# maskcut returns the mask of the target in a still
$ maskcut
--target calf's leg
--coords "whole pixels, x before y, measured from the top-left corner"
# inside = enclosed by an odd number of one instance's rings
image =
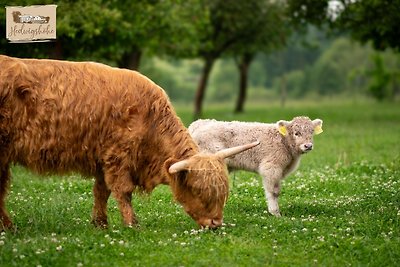
[[[278,199],[280,191],[280,182],[283,176],[281,168],[278,167],[271,164],[267,164],[260,168],[260,173],[263,177],[263,184],[269,212],[270,213],[275,216],[280,217],[281,215],[278,203]]]
[[[10,174],[8,165],[0,167],[0,231],[13,228],[13,225],[11,220],[5,208],[5,199],[7,192],[9,184],[10,178]]]

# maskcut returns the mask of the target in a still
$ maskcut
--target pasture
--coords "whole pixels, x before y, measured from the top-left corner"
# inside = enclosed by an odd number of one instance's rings
[[[12,184],[6,204],[17,230],[0,233],[0,266],[271,266],[398,266],[400,259],[400,111],[398,103],[379,103],[364,101],[322,101],[317,103],[288,103],[284,109],[275,104],[249,106],[245,114],[232,114],[226,106],[207,107],[204,117],[228,120],[274,122],[280,119],[290,120],[293,116],[301,115],[323,119],[323,133],[314,138],[315,149],[303,157],[300,168],[283,182],[280,206],[283,217],[276,218],[268,214],[260,176],[246,172],[231,173],[230,195],[224,213],[224,226],[216,230],[200,230],[194,222],[172,198],[172,194],[167,186],[160,186],[150,195],[135,194],[133,204],[140,224],[138,228],[126,228],[122,226],[120,214],[115,201],[110,197],[109,214],[110,227],[106,230],[95,229],[89,222],[93,200],[91,179],[84,180],[74,174],[64,177],[39,177],[19,166],[12,167]],[[177,106],[178,113],[188,126],[191,118],[191,108]]]

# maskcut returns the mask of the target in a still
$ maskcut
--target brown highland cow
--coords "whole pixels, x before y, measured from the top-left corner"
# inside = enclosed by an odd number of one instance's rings
[[[5,198],[10,179],[9,165],[18,163],[40,174],[78,172],[87,177],[94,176],[95,181],[93,189],[94,203],[92,218],[94,225],[107,227],[107,201],[111,193],[117,201],[125,224],[134,226],[137,222],[131,203],[132,192],[136,189],[151,192],[158,184],[169,184],[176,200],[182,204],[186,212],[202,227],[216,228],[222,224],[223,210],[228,194],[228,178],[224,158],[255,146],[258,142],[210,154],[202,154],[175,112],[164,91],[149,79],[137,72],[109,67],[101,64],[86,62],[82,63],[50,60],[18,59],[0,55],[0,229],[12,228],[12,223],[5,207]]]

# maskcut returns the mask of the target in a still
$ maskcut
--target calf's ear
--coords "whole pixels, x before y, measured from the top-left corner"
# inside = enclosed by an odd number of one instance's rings
[[[321,119],[316,119],[312,121],[314,128],[314,134],[317,135],[323,132],[322,126],[323,122]]]
[[[276,125],[277,125],[278,131],[284,136],[288,135],[287,134],[287,126],[288,126],[290,122],[282,120],[278,121]]]

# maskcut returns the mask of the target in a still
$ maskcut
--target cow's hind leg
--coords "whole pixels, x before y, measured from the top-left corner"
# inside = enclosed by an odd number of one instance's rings
[[[7,192],[10,180],[10,176],[9,167],[7,166],[2,166],[0,169],[0,231],[13,228],[13,225],[11,220],[5,208],[5,199]]]
[[[107,202],[111,192],[107,187],[107,186],[104,180],[104,175],[102,174],[97,176],[96,177],[95,183],[93,189],[94,199],[94,203],[92,215],[92,223],[96,226],[103,228],[107,228],[108,224],[107,217]]]
[[[136,225],[138,223],[134,212],[132,206],[131,202],[132,198],[132,193],[134,188],[132,180],[129,172],[125,172],[121,175],[119,171],[120,175],[107,173],[105,175],[105,179],[106,183],[110,189],[113,196],[118,203],[119,208],[125,225],[130,226]]]

